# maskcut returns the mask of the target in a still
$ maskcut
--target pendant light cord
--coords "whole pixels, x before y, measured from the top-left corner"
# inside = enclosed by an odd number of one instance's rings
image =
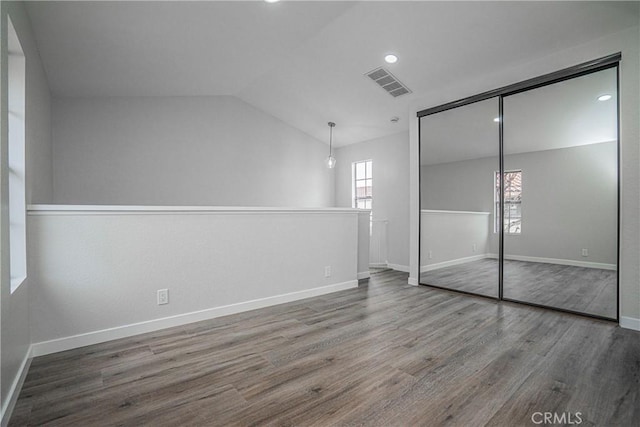
[[[332,153],[332,134],[333,128],[334,127],[330,126],[330,152],[329,154],[331,157]]]
[[[333,128],[335,127],[335,123],[333,122],[328,122],[328,124],[330,128],[330,150],[329,154],[330,158],[332,154],[332,140]]]

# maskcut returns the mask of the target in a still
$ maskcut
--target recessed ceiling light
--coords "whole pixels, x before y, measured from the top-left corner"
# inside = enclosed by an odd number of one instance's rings
[[[611,99],[612,97],[612,95],[608,94],[603,94],[597,98],[599,102],[600,101],[607,101]]]
[[[384,58],[387,63],[392,64],[397,62],[398,58],[396,55],[392,54],[387,54]]]
[[[280,0],[264,0],[265,2],[270,3],[275,3],[279,1]]]
[[[496,117],[492,120],[497,123],[498,122],[500,122],[500,118],[498,117]]]

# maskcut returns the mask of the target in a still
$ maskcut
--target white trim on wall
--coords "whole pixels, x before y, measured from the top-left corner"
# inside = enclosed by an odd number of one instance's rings
[[[621,316],[620,318],[620,322],[619,323],[622,328],[631,329],[631,330],[640,331],[640,319],[625,316]]]
[[[357,279],[360,280],[366,279],[370,278],[370,272],[368,271],[364,271],[366,272],[358,272],[357,275]]]
[[[408,265],[404,265],[391,263],[371,263],[368,267],[375,268],[388,268],[397,271],[409,273],[409,267]]]
[[[421,214],[434,214],[438,215],[445,214],[456,214],[473,215],[488,216],[492,214],[490,212],[472,211],[463,211],[441,210],[427,210],[423,209],[422,211],[421,209]]]
[[[354,288],[358,286],[357,280],[351,280],[345,282],[284,294],[243,302],[157,319],[66,337],[32,344],[31,354],[35,357],[118,339],[201,321],[289,302]]]
[[[372,268],[386,268],[389,266],[388,263],[384,262],[386,263],[369,263],[369,267]]]
[[[396,271],[404,272],[408,273],[409,271],[409,266],[405,265],[403,265],[390,263],[386,265],[388,266],[388,267]]]
[[[608,270],[616,271],[616,265],[612,264],[580,261],[560,259],[513,255],[505,255],[505,259],[509,260],[563,265]],[[424,266],[421,266],[420,271],[422,273],[447,267],[466,263],[488,258],[493,259],[498,259],[498,255],[496,254],[489,253],[475,256],[461,258]]]
[[[301,208],[279,207],[247,207],[225,206],[144,206],[122,205],[62,205],[32,204],[27,206],[28,215],[72,215],[76,214],[87,215],[114,214],[112,215],[123,214],[129,215],[139,213],[147,215],[152,214],[170,214],[174,213],[187,214],[218,213],[274,213],[278,214],[287,213],[369,213],[369,210],[350,208]]]
[[[598,269],[611,270],[613,271],[618,270],[616,264],[602,263],[583,261],[550,258],[526,256],[514,255],[505,255],[505,260],[510,260],[532,262],[554,264]],[[497,254],[487,254],[487,257],[496,259],[498,258]]]
[[[33,346],[31,345],[27,351],[23,360],[18,370],[17,374],[5,400],[5,406],[2,408],[0,418],[0,426],[4,427],[7,426],[18,399],[21,390],[25,380],[32,360]]]
[[[467,263],[487,258],[493,258],[488,254],[477,255],[473,256],[460,258],[442,262],[428,265],[420,267],[420,272],[422,273],[446,267],[458,265]]]

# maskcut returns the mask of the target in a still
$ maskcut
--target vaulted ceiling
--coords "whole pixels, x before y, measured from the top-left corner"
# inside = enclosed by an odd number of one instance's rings
[[[408,130],[409,104],[413,99],[436,88],[449,86],[472,75],[482,75],[503,67],[517,66],[535,58],[590,41],[638,24],[638,2],[397,2],[283,1],[272,4],[261,1],[207,2],[64,2],[26,2],[53,96],[182,96],[233,95],[322,141],[327,140],[327,121],[336,121],[335,145],[345,145]],[[394,98],[363,74],[383,65],[414,93]],[[391,51],[400,58],[396,64],[384,64],[383,56]],[[399,123],[390,123],[392,115],[400,118]]]

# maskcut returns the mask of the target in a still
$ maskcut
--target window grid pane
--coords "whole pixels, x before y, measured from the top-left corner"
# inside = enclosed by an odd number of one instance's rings
[[[366,209],[371,210],[370,215],[370,234],[372,233],[373,227],[373,214],[372,210],[373,202],[372,160],[356,162],[353,163],[353,206],[359,209]]]
[[[500,172],[495,172],[494,200],[494,211],[495,215],[494,232],[498,232],[501,223],[506,234],[521,234],[522,218],[521,204],[522,200],[522,170],[515,171],[505,171],[503,179],[504,203],[502,217],[501,221],[499,208],[501,195],[500,180]]]
[[[366,179],[366,166],[364,163],[360,162],[361,163],[356,163],[356,179]]]
[[[368,179],[372,179],[372,161],[369,161],[365,162],[366,169],[366,173],[365,177]]]

